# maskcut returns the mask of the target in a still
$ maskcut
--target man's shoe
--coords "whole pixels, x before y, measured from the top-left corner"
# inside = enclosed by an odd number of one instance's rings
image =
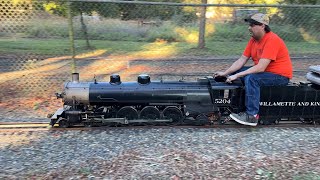
[[[249,115],[245,112],[243,112],[236,114],[234,113],[230,114],[230,117],[237,122],[244,125],[255,126],[257,126],[259,117],[258,114],[256,117],[251,115]]]

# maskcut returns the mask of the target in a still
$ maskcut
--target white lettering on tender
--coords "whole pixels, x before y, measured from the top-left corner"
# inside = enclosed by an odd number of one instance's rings
[[[320,106],[320,102],[260,102],[260,106]]]
[[[320,102],[312,102],[311,101],[310,106],[320,106]]]

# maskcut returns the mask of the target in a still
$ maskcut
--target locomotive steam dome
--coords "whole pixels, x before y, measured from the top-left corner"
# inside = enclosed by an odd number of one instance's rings
[[[114,84],[117,85],[121,84],[121,82],[120,75],[116,74],[112,74],[110,77],[110,84]]]
[[[150,82],[150,76],[146,74],[142,74],[138,76],[138,83],[144,85],[145,84],[149,84]]]

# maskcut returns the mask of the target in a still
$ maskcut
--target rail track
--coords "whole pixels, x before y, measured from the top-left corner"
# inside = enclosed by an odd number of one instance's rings
[[[245,128],[249,129],[258,128],[287,128],[308,127],[319,128],[320,126],[319,124],[304,123],[295,121],[288,121],[284,123],[275,124],[271,125],[259,125],[255,127],[241,125],[232,122],[227,124],[219,125],[216,124],[212,125],[200,125],[198,126],[190,125],[137,125],[116,126],[111,126],[89,127],[85,127],[80,125],[67,128],[59,128],[57,124],[53,127],[50,126],[49,123],[43,122],[0,122],[0,132],[3,131],[65,131],[82,130],[86,131],[95,130],[106,130],[118,128],[120,129],[127,128],[139,128],[137,129],[146,128],[173,128],[171,127],[178,128]]]

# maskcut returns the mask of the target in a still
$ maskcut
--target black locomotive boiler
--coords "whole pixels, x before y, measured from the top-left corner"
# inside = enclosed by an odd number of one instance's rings
[[[132,124],[196,124],[200,125],[211,124],[223,124],[229,121],[228,115],[233,112],[237,113],[245,110],[244,99],[244,86],[240,79],[235,81],[231,84],[225,83],[225,78],[204,77],[193,81],[152,81],[148,75],[139,75],[136,82],[121,82],[120,75],[110,75],[110,82],[83,82],[79,81],[79,74],[75,73],[72,76],[72,81],[65,83],[64,89],[62,93],[56,93],[57,98],[62,98],[64,103],[63,107],[59,109],[51,116],[51,125],[58,123],[60,127],[67,127],[75,125],[98,126],[107,124],[111,125]],[[315,81],[307,83],[291,83],[286,86],[276,86],[264,87],[261,89],[260,110],[260,124],[268,124],[277,123],[280,121],[292,120],[312,123],[316,123],[320,121],[320,85],[317,80],[319,74],[314,74]]]

